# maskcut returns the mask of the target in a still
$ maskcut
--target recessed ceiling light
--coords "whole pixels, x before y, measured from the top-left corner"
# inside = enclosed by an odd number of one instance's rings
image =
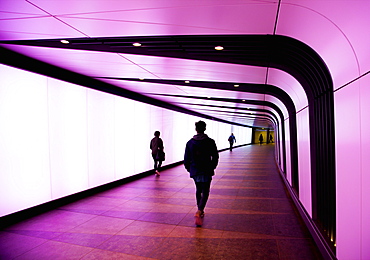
[[[69,44],[69,41],[67,40],[61,40],[60,42],[64,44]]]
[[[136,42],[132,44],[134,45],[132,46],[139,47],[141,46],[141,43]]]
[[[239,85],[237,84],[235,84],[234,87],[239,87]]]
[[[186,80],[185,83],[190,83],[190,81]]]
[[[144,78],[139,78],[140,80],[144,80]]]
[[[241,100],[244,102],[245,102],[245,100]]]
[[[223,50],[225,48],[221,46],[217,46],[216,45],[215,50]]]

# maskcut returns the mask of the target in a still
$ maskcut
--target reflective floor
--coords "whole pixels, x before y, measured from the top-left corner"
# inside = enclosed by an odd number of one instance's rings
[[[274,145],[251,145],[220,153],[220,161],[212,184],[210,197],[205,212],[203,227],[196,227],[194,223],[195,203],[195,188],[192,180],[182,165],[161,172],[160,178],[153,175],[76,202],[14,225],[0,232],[0,259],[164,259],[321,259],[319,254],[308,232],[298,216],[276,169],[273,156]]]

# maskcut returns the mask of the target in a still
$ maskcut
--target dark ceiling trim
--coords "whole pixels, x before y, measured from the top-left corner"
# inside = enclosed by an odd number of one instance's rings
[[[168,57],[219,62],[236,64],[251,65],[263,67],[272,67],[285,71],[290,74],[298,80],[306,91],[309,99],[319,96],[326,91],[330,91],[332,83],[329,71],[320,56],[311,48],[302,42],[289,37],[278,35],[179,35],[175,36],[153,36],[119,37],[75,38],[61,39],[22,40],[10,41],[0,41],[0,43],[34,46],[60,48],[134,54],[150,56]],[[224,46],[224,50],[220,51],[213,50],[216,45]],[[136,42],[142,43],[140,47],[134,47],[132,44]],[[61,40],[68,40],[69,44],[61,43]]]
[[[271,124],[272,127],[270,128],[275,129],[276,127],[276,123],[272,117],[266,114],[252,114],[243,112],[229,111],[218,110],[208,109],[196,109],[210,112],[215,112],[219,114],[224,114],[236,117],[242,118],[246,118],[254,120],[268,120]]]
[[[191,87],[197,87],[210,89],[227,90],[238,92],[265,94],[273,96],[277,98],[284,104],[288,111],[289,117],[292,122],[296,122],[296,111],[294,103],[288,94],[281,89],[277,87],[271,85],[265,84],[260,84],[240,83],[236,82],[232,83],[228,82],[221,82],[199,81],[193,81],[177,80],[155,79],[144,79],[130,78],[108,77],[96,77],[99,78],[123,81],[133,81],[143,83],[148,83],[162,84],[182,86]],[[214,100],[214,97],[208,97],[208,100]],[[296,131],[292,125],[291,131]],[[234,87],[235,84],[239,85],[238,87]]]
[[[110,77],[95,77],[98,78],[102,78],[106,79],[127,81],[146,82],[162,84],[174,85],[190,87],[197,87],[210,89],[227,90],[237,92],[255,93],[260,94],[265,94],[273,96],[281,100],[286,107],[290,117],[295,116],[296,114],[296,109],[294,103],[291,98],[286,92],[279,88],[275,86],[267,84],[253,84],[249,83],[229,82],[198,81],[188,81],[186,84],[185,80],[178,80],[156,79],[144,79],[132,78]],[[234,87],[235,84],[239,85],[238,87]]]
[[[271,111],[267,109],[248,108],[242,107],[237,107],[221,106],[215,105],[199,104],[187,103],[183,103],[175,102],[175,104],[182,104],[192,106],[201,106],[215,108],[219,108],[242,111],[255,112],[260,112],[266,114],[270,114],[270,115],[274,120],[274,124],[277,125],[279,124],[279,121],[275,114]]]
[[[282,112],[278,106],[268,101],[252,100],[246,99],[242,100],[240,99],[226,98],[222,98],[212,97],[211,100],[216,101],[234,103],[244,104],[262,106],[266,106],[272,108],[279,116],[282,123],[284,120],[284,116]],[[193,99],[206,100],[210,100],[210,98],[206,97],[196,96],[182,95],[168,94],[147,93],[154,96],[164,96],[175,97]],[[204,106],[208,106],[210,105],[206,105]],[[237,109],[241,109],[243,108],[239,108]]]

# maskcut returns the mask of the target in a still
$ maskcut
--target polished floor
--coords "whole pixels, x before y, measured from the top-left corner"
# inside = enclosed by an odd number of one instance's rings
[[[274,145],[251,145],[220,153],[220,162],[212,184],[210,197],[206,208],[203,227],[194,226],[195,200],[195,186],[182,165],[162,172],[160,177],[150,176],[76,202],[27,220],[0,231],[0,259],[150,259],[321,259],[319,254],[308,232],[300,220],[277,172],[273,157]]]

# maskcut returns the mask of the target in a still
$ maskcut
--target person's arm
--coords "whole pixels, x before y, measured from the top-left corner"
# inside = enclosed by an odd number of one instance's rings
[[[184,165],[187,171],[190,172],[190,149],[188,143],[186,145],[184,157]]]
[[[216,144],[214,140],[212,140],[212,145],[211,149],[212,153],[212,164],[214,170],[217,167],[219,159],[219,155]]]

